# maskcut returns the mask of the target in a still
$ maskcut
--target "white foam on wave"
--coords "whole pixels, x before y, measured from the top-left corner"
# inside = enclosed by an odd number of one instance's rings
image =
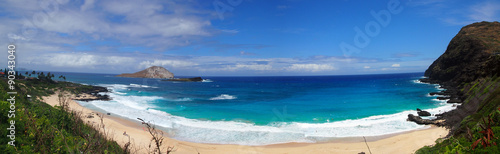
[[[114,91],[120,91],[127,90],[129,86],[128,85],[120,84],[100,84],[97,86],[100,86],[105,87]]]
[[[173,100],[174,101],[191,101],[194,99],[190,98],[180,98]]]
[[[113,101],[95,101],[87,102],[87,105],[91,105],[112,113],[135,120],[141,118],[160,126],[167,132],[170,137],[181,140],[194,142],[220,144],[259,145],[264,145],[295,142],[317,142],[326,141],[342,137],[376,136],[403,132],[429,127],[416,124],[417,123],[406,121],[407,115],[412,114],[416,115],[417,111],[405,111],[393,114],[372,116],[366,118],[354,119],[324,123],[312,123],[290,122],[292,123],[278,122],[263,126],[237,121],[213,121],[193,119],[172,115],[165,112],[153,109],[155,107],[149,103],[162,98],[153,96],[126,96],[110,93]],[[434,115],[445,112],[456,108],[456,104],[447,104],[445,100],[431,99],[439,103],[439,107],[431,109],[425,109],[433,115],[427,119],[435,118]],[[226,94],[222,94],[216,97],[210,98],[210,100],[219,100],[236,99],[236,97]],[[123,88],[123,85],[114,85],[113,88]],[[181,98],[180,100],[189,100],[189,98]]]
[[[159,88],[157,87],[150,86],[138,84],[131,84],[127,85],[123,84],[100,84],[97,86],[100,86],[115,90],[116,91],[120,91],[129,90],[129,88]]]
[[[126,93],[115,91],[116,92],[112,92],[120,95],[126,95]]]
[[[148,88],[157,88],[159,87],[148,86],[148,85],[134,84],[130,84],[129,83],[130,87],[135,87]]]
[[[374,136],[403,132],[427,127],[406,121],[407,114],[417,114],[416,111],[406,111],[394,114],[386,115],[380,115],[359,119],[346,120],[334,122],[317,124],[294,122],[290,123],[280,122],[263,126],[250,123],[231,121],[213,121],[192,119],[171,115],[165,112],[153,109],[149,102],[162,98],[146,96],[124,96],[111,94],[114,100],[110,101],[92,101],[87,103],[104,110],[125,117],[132,119],[141,118],[150,121],[159,126],[163,127],[170,137],[181,140],[195,142],[221,144],[258,145],[263,145],[294,142],[318,142],[343,137]],[[433,115],[453,109],[452,104],[444,104],[444,106],[427,110]]]
[[[418,79],[414,80],[411,80],[415,83],[422,84],[426,84],[428,83],[424,83],[422,82]]]
[[[212,80],[208,79],[203,79],[202,82],[214,82]]]
[[[210,98],[209,100],[230,100],[235,99],[238,97],[226,94],[222,94],[220,95],[219,96]]]

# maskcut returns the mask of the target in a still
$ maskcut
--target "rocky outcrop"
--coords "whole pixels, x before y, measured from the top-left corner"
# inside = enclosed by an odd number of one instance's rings
[[[500,60],[498,53],[500,53],[500,22],[481,22],[465,26],[460,31],[450,42],[445,52],[436,60],[435,60],[425,72],[425,76],[429,77],[423,82],[433,83],[438,83],[447,85],[458,86],[463,83],[473,81],[481,77],[490,76],[500,72]]]
[[[417,112],[418,116],[431,116],[431,114],[427,111],[422,110],[417,108]]]
[[[103,94],[105,95],[98,94],[101,93],[105,93],[110,91],[107,88],[98,86],[91,86],[91,87],[87,89],[81,89],[83,90],[79,91],[79,94],[74,97],[73,100],[84,101],[105,100],[103,101],[107,101],[112,99],[108,96],[110,95]]]
[[[443,126],[443,121],[441,120],[433,120],[423,119],[419,116],[416,116],[412,114],[410,114],[409,113],[407,121],[408,119],[408,121],[412,121],[418,124],[422,124],[426,125],[433,124],[431,125]]]
[[[130,73],[126,73],[122,74],[116,76],[119,77],[123,77],[140,78],[149,78],[168,79],[172,79],[174,76],[175,75],[166,69],[160,66],[153,66],[144,70],[134,73],[128,74]]]
[[[436,84],[440,84],[445,91],[429,93],[432,95],[440,95],[440,99],[448,99],[448,103],[462,103],[454,110],[442,114],[436,115],[438,119],[429,121],[413,115],[408,115],[408,120],[416,122],[420,124],[431,124],[437,121],[442,121],[442,125],[451,129],[454,134],[466,132],[460,125],[464,122],[464,117],[482,117],[476,114],[483,113],[487,113],[494,108],[500,105],[491,100],[497,99],[499,90],[495,88],[500,86],[496,81],[483,81],[486,79],[494,78],[500,74],[500,22],[480,22],[463,27],[458,33],[450,42],[446,50],[438,59],[433,62],[425,72],[427,78],[419,80],[422,82]],[[475,91],[481,89],[481,93],[475,93]],[[464,123],[472,122],[471,118]]]

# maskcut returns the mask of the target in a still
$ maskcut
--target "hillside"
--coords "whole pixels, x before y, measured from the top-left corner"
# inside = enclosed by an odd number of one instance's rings
[[[461,103],[455,110],[439,115],[437,120],[444,120],[443,125],[452,130],[446,139],[436,141],[436,145],[420,149],[417,153],[500,153],[500,148],[496,145],[500,143],[499,135],[500,133],[500,36],[500,22],[480,22],[463,27],[458,33],[450,42],[445,52],[436,60],[432,63],[425,73],[427,79],[423,79],[422,82],[438,83],[448,90],[440,93],[447,95],[452,99],[454,103]]]
[[[11,90],[6,76],[0,75],[0,114],[0,136],[0,143],[0,153],[4,154],[17,153],[122,153],[129,153],[128,148],[121,146],[101,131],[104,127],[98,125],[105,126],[102,124],[91,124],[86,122],[81,112],[71,111],[67,110],[67,103],[70,99],[70,95],[86,93],[95,93],[102,92],[102,87],[98,87],[62,81],[53,81],[52,77],[40,75],[36,78],[25,79],[21,76],[17,76],[14,84],[15,90]],[[54,95],[58,94],[59,105],[55,107],[48,105],[42,98],[46,96]],[[15,92],[15,94],[9,94],[6,92]],[[8,101],[14,97],[14,101]]]
[[[425,75],[435,82],[444,83],[455,86],[459,86],[463,83],[471,82],[477,79],[495,75],[500,71],[500,63],[498,54],[500,53],[500,22],[481,22],[465,26],[460,31],[450,42],[445,53],[441,55],[438,59],[434,61],[426,71]]]
[[[153,66],[144,70],[134,73],[126,73],[118,75],[116,76],[119,77],[123,77],[140,78],[153,78],[166,79],[170,79],[174,77],[174,74],[162,67],[158,66]]]

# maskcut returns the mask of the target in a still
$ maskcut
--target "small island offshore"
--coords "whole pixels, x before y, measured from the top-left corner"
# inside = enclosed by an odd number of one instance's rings
[[[162,81],[173,81],[192,82],[200,82],[204,80],[200,77],[188,78],[174,78],[174,74],[169,71],[166,69],[160,66],[152,66],[144,70],[134,73],[129,74],[129,73],[120,74],[115,77],[121,77],[140,78],[147,78],[164,79],[166,79]]]

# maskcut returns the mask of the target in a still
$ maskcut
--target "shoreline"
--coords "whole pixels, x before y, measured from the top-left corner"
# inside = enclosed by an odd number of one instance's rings
[[[363,152],[368,153],[368,149],[364,141],[363,137],[343,137],[325,142],[313,143],[286,143],[257,146],[252,146],[228,144],[213,144],[182,141],[170,138],[165,134],[163,147],[172,146],[176,149],[174,153],[201,153],[205,154],[218,153],[356,153]],[[127,118],[114,115],[107,115],[104,113],[86,108],[73,100],[74,96],[73,94],[68,107],[72,110],[82,112],[82,119],[90,124],[96,124],[100,123],[99,118],[95,115],[98,113],[103,115],[103,121],[107,131],[107,135],[123,147],[128,142],[128,138],[124,135],[124,131],[129,136],[133,147],[131,152],[145,153],[150,141],[150,135],[142,129],[141,123]],[[378,136],[367,136],[366,139],[372,153],[412,153],[424,146],[435,144],[436,139],[445,137],[450,131],[442,127],[431,126],[427,128],[396,133]],[[56,93],[54,95],[43,97],[45,103],[53,106],[58,104],[58,98]],[[94,113],[94,118],[88,118],[85,116]]]

